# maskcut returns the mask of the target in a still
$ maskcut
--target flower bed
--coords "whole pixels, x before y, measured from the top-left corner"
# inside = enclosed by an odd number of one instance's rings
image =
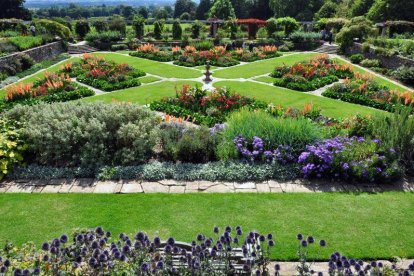
[[[329,59],[327,55],[320,55],[308,62],[302,63],[297,63],[292,66],[286,66],[278,67],[272,72],[270,76],[276,78],[274,85],[300,91],[312,91],[338,81],[339,79],[352,78],[354,75],[350,66],[346,65],[340,65]]]
[[[210,93],[197,87],[192,88],[186,84],[181,90],[176,92],[176,97],[166,98],[162,100],[151,103],[150,107],[152,110],[164,112],[175,117],[181,117],[198,124],[201,124],[209,126],[214,126],[215,124],[224,122],[225,118],[228,114],[245,106],[252,109],[261,108],[265,108],[268,106],[264,102],[260,102],[254,99],[242,96],[238,94],[232,93],[227,88],[220,88]]]
[[[61,71],[68,74],[73,77],[76,77],[78,81],[99,89],[106,91],[113,91],[141,85],[139,77],[145,76],[145,73],[126,64],[118,64],[112,61],[108,61],[101,57],[85,54],[80,62],[74,64],[70,63],[66,63],[61,67]]]
[[[143,44],[136,51],[130,53],[131,56],[140,57],[163,62],[174,61],[174,64],[182,66],[191,67],[205,65],[208,60],[212,66],[225,67],[233,66],[239,64],[240,61],[248,62],[275,57],[282,55],[276,50],[278,50],[276,46],[260,46],[256,48],[251,52],[242,48],[231,51],[226,51],[225,47],[221,46],[216,46],[208,50],[198,50],[193,46],[187,46],[184,48],[177,46],[171,48],[171,51],[161,50],[157,47],[151,44]]]
[[[45,102],[49,103],[56,102],[64,102],[78,99],[94,95],[95,93],[91,90],[77,84],[70,79],[69,75],[62,73],[63,74],[51,73],[46,73],[44,78],[36,81],[34,83],[18,84],[11,86],[6,89],[6,97],[0,104],[0,110],[10,109],[17,104],[28,105],[32,105],[41,102]]]
[[[355,78],[351,80],[347,80],[343,83],[334,85],[321,94],[326,97],[337,99],[347,102],[359,104],[387,111],[393,111],[396,106],[414,106],[414,93],[408,91],[404,92],[394,91],[385,86],[381,85],[374,81],[371,76],[365,75],[355,74]]]

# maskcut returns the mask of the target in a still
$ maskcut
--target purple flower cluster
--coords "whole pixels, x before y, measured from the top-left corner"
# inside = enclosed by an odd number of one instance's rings
[[[213,135],[218,133],[225,129],[226,125],[224,124],[215,124],[214,126],[210,128],[210,133]]]
[[[264,161],[271,162],[276,161],[282,164],[288,164],[286,163],[296,162],[296,158],[291,147],[286,145],[279,145],[276,149],[272,150],[265,150],[264,142],[262,138],[254,136],[251,143],[248,143],[246,139],[240,135],[234,139],[234,143],[238,152],[244,160],[251,162],[258,161]]]
[[[392,149],[387,152],[381,151],[381,143],[378,139],[370,140],[366,140],[362,137],[335,137],[335,138],[324,140],[315,144],[306,146],[306,151],[302,152],[298,159],[298,163],[302,165],[302,172],[305,178],[309,178],[314,177],[319,178],[323,177],[337,179],[353,179],[367,181],[389,180],[399,174],[399,169],[396,161],[396,157]]]

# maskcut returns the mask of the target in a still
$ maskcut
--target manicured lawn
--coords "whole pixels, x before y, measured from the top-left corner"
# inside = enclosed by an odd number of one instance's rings
[[[297,233],[312,234],[316,238],[327,240],[328,245],[319,257],[326,260],[331,252],[337,251],[355,258],[369,258],[414,257],[414,242],[412,230],[414,226],[414,197],[412,193],[353,194],[332,193],[314,194],[146,194],[110,195],[76,194],[0,194],[0,215],[2,222],[0,229],[0,242],[1,246],[7,240],[19,245],[28,240],[34,241],[38,245],[63,233],[70,234],[74,228],[90,228],[100,225],[117,235],[121,232],[132,233],[142,229],[152,236],[157,233],[164,239],[173,236],[180,240],[191,242],[199,232],[212,235],[212,226],[241,225],[245,231],[256,230],[266,233],[271,232],[275,235],[276,245],[272,258],[282,260],[295,259],[296,242],[295,237]]]
[[[260,77],[254,79],[254,80],[266,83],[274,83],[275,80],[276,79],[269,76],[262,76]]]
[[[248,78],[265,74],[272,72],[276,66],[289,65],[293,65],[294,63],[308,60],[317,55],[316,53],[301,53],[295,54],[287,53],[283,56],[276,58],[264,60],[242,65],[223,69],[213,72],[213,77],[224,78]]]
[[[384,112],[382,111],[362,106],[344,102],[332,99],[308,94],[278,87],[273,87],[268,85],[255,83],[248,81],[244,82],[230,81],[223,81],[213,84],[217,87],[227,86],[231,90],[243,95],[248,96],[277,105],[296,107],[302,109],[305,103],[312,103],[322,109],[322,114],[329,117],[340,118],[345,118],[359,113],[363,115],[368,114],[378,114]]]
[[[144,72],[167,78],[196,78],[202,76],[202,74],[199,70],[178,66],[173,65],[136,57],[129,56],[116,53],[108,53],[97,53],[94,55],[100,55],[104,56],[107,60],[112,60],[118,63],[126,63],[136,68],[144,71]]]
[[[161,80],[162,79],[152,76],[146,76],[139,78],[139,79],[141,83],[150,83]]]
[[[95,96],[82,99],[82,101],[90,102],[101,101],[109,103],[116,101],[128,102],[140,104],[144,105],[149,104],[155,100],[159,100],[165,97],[174,96],[176,92],[175,88],[180,89],[183,84],[197,85],[197,84],[201,86],[201,83],[194,82],[190,81],[177,81],[175,82],[166,81],[146,86],[133,87],[126,89]]]

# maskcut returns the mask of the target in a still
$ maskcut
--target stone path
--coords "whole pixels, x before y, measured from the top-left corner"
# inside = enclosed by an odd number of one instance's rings
[[[0,182],[0,193],[104,193],[211,193],[307,193],[330,192],[363,192],[378,193],[392,191],[414,192],[414,182],[412,179],[390,184],[358,184],[336,183],[325,181],[312,181],[300,180],[281,182],[276,181],[254,182],[237,183],[233,182],[221,182],[199,181],[189,182],[170,180],[164,180],[151,182],[134,180],[112,181],[102,181],[89,178],[84,178],[80,179],[62,179],[40,180],[26,180],[6,181]]]
[[[280,276],[287,276],[298,275],[296,268],[299,264],[298,262],[271,262],[268,268],[271,276],[275,274],[274,265],[279,263],[280,267]],[[328,262],[313,262],[310,269],[315,271],[315,276],[319,272],[323,272],[323,275],[328,275]],[[414,259],[403,259],[396,262],[395,264],[398,269],[408,269],[408,266],[414,262]],[[380,262],[385,266],[391,267],[394,263],[384,260],[377,260],[377,263]]]

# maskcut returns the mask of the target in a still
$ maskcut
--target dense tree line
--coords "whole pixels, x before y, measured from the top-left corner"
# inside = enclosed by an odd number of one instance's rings
[[[74,4],[70,4],[66,7],[59,7],[53,6],[49,8],[40,9],[35,12],[36,16],[49,18],[68,17],[73,19],[119,15],[132,20],[136,14],[146,19],[150,17],[158,19],[175,18],[185,20],[199,19],[200,20],[215,17],[226,19],[230,17],[267,19],[271,17],[284,17],[288,16],[303,21],[318,20],[322,18],[331,18],[335,17],[346,18],[353,18],[357,16],[364,16],[375,22],[390,20],[401,20],[414,21],[414,0],[397,1],[393,0],[200,0],[199,4],[191,0],[176,0],[175,5],[161,7],[157,6],[141,7],[136,8],[128,5],[108,6],[104,5],[87,7]],[[2,9],[0,9],[0,18],[15,18],[30,19],[30,12],[22,6],[26,0],[2,0]]]

